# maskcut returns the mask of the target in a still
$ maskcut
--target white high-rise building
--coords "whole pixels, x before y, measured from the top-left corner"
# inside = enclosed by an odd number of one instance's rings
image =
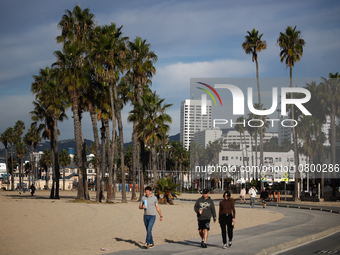
[[[202,115],[201,108],[202,100],[187,99],[181,102],[180,129],[180,140],[185,148],[189,151],[190,142],[193,138],[195,133],[204,130],[208,129],[212,127],[212,115],[211,104],[212,106],[211,100],[206,100],[206,115]]]

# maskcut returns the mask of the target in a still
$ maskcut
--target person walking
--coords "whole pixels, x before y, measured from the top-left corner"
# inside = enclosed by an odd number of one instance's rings
[[[255,207],[255,200],[257,193],[255,186],[251,186],[253,187],[249,190],[250,198],[250,207],[253,208]]]
[[[219,207],[219,223],[221,228],[223,244],[223,248],[226,249],[226,248],[231,246],[232,245],[233,233],[234,223],[236,222],[235,217],[236,213],[235,211],[234,200],[230,198],[230,193],[229,191],[225,191],[223,195],[223,200],[220,202]],[[229,241],[227,245],[226,232],[226,228],[227,226],[228,236]]]
[[[36,189],[33,183],[30,187],[30,192],[32,197],[34,194]]]
[[[245,198],[246,194],[246,190],[244,185],[243,183],[242,188],[240,192],[240,196],[241,202],[242,205],[242,200],[245,205],[246,203]]]
[[[264,187],[260,194],[260,198],[262,199],[263,208],[265,208],[266,204],[266,200],[268,199],[268,193]]]
[[[152,195],[152,188],[148,185],[145,189],[145,195],[143,196],[139,205],[139,209],[143,209],[144,211],[144,223],[147,233],[146,237],[146,241],[143,247],[144,249],[152,248],[154,247],[154,243],[152,235],[152,229],[156,219],[156,211],[157,211],[160,217],[160,222],[161,220],[162,222],[163,218],[161,211],[159,207],[158,200],[156,196]]]
[[[206,188],[205,190],[204,188],[202,197],[196,200],[194,207],[195,212],[197,213],[198,225],[199,234],[202,240],[201,245],[202,248],[207,248],[206,241],[207,243],[208,234],[209,229],[210,231],[210,221],[212,216],[215,224],[216,220],[216,213],[214,204],[213,200],[209,197],[209,192]]]

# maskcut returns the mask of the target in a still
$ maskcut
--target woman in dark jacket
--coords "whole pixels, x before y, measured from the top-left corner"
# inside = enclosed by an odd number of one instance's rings
[[[223,248],[227,248],[227,247],[232,245],[233,231],[233,226],[235,222],[235,213],[234,200],[230,198],[230,193],[229,191],[225,191],[223,195],[224,199],[220,202],[219,207],[219,221],[222,233],[223,244]],[[228,236],[229,242],[227,246],[226,232],[226,228],[227,227],[228,232]]]

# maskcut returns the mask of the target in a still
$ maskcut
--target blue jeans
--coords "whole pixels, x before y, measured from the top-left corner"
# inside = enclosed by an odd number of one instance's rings
[[[145,227],[147,231],[146,242],[147,245],[152,244],[154,244],[152,236],[152,229],[156,219],[156,215],[144,215],[144,221]]]

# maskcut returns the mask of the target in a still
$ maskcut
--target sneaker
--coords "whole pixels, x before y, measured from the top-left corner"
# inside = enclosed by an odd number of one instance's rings
[[[203,241],[202,248],[207,248],[206,242],[205,244]]]
[[[204,242],[203,240],[201,243],[201,247],[203,248]]]
[[[148,249],[149,247],[147,243],[146,243],[141,247],[144,249]]]
[[[150,244],[149,243],[148,248],[153,248],[154,246],[154,244]]]
[[[231,247],[232,243],[233,242],[229,241],[229,247]]]
[[[223,249],[227,249],[228,248],[227,244],[224,244],[223,247]]]

